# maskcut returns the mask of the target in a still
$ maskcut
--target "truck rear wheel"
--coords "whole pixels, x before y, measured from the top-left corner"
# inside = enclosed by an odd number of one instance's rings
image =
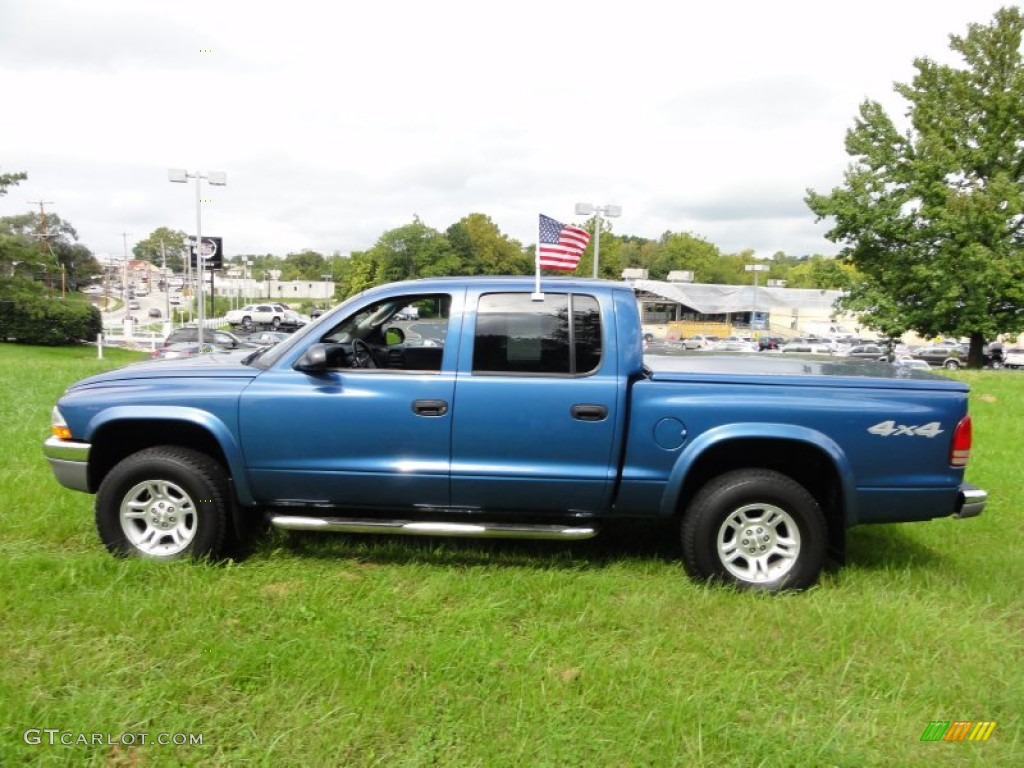
[[[788,476],[772,470],[747,469],[728,472],[708,482],[698,493],[684,514],[681,527],[684,565],[694,579],[722,581],[742,588],[769,591],[807,588],[815,583],[823,566],[827,545],[826,523],[818,503],[805,488]]]
[[[173,445],[145,449],[129,456],[116,465],[102,481],[96,499],[96,522],[99,535],[110,552],[119,555],[166,559],[216,557],[221,554],[229,521],[229,509],[226,476],[221,466],[206,454]]]

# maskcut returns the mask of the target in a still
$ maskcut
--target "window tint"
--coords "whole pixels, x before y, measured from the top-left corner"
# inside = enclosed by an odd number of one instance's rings
[[[601,332],[599,306],[594,297],[564,294],[546,294],[543,301],[533,301],[529,294],[487,294],[481,297],[478,305],[474,345],[473,371],[477,373],[527,373],[571,375],[591,372],[597,368],[601,358]]]

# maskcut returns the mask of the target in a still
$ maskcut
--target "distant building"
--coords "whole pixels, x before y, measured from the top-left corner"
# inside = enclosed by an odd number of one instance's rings
[[[851,316],[840,316],[833,304],[844,294],[838,290],[806,289],[744,285],[726,285],[644,280],[630,280],[630,284],[636,294],[643,322],[650,325],[689,324],[703,328],[693,332],[708,332],[708,325],[717,325],[723,332],[727,328],[745,328],[783,335],[807,333],[840,332],[841,324],[854,325],[857,321]]]

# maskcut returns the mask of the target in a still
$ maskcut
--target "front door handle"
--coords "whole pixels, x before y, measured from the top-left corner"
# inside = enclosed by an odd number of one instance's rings
[[[415,414],[423,416],[435,417],[444,416],[448,411],[448,403],[442,400],[422,399],[413,401],[412,409]]]
[[[574,419],[585,421],[602,421],[608,416],[608,408],[602,405],[588,404],[578,404],[571,407],[571,414]]]

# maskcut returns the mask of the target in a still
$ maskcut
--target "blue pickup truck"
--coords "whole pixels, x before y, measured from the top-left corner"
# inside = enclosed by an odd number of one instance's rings
[[[757,354],[645,356],[636,297],[626,284],[586,279],[548,279],[539,294],[526,278],[439,278],[380,286],[352,298],[276,346],[258,351],[135,364],[76,382],[58,402],[44,451],[61,485],[96,495],[95,514],[100,537],[112,553],[162,558],[222,556],[229,541],[254,520],[291,530],[572,540],[592,537],[613,520],[659,519],[677,526],[683,562],[692,577],[767,591],[813,585],[829,553],[842,555],[846,528],[854,525],[975,516],[986,506],[986,492],[963,481],[972,439],[965,384],[881,363]]]

